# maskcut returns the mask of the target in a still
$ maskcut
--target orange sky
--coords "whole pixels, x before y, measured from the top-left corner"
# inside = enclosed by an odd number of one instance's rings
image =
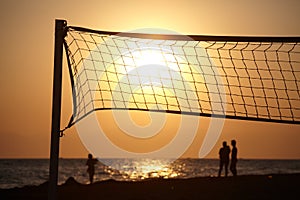
[[[83,1],[72,0],[64,1],[55,0],[49,1],[28,0],[24,1],[12,0],[0,0],[0,23],[1,27],[0,38],[0,85],[1,89],[0,118],[0,158],[21,158],[25,157],[44,158],[49,157],[52,94],[54,21],[57,18],[67,19],[69,24],[73,25],[113,31],[124,31],[141,28],[162,28],[186,34],[239,35],[289,35],[300,36],[300,28],[298,24],[300,17],[300,2],[296,0],[237,1],[203,1],[199,0],[181,1],[138,1],[111,1],[107,0]],[[239,157],[246,158],[300,158],[300,126],[248,122],[233,120],[227,120],[217,145],[207,157],[217,157],[217,152],[223,140],[230,140],[234,138],[238,141]],[[86,152],[77,135],[75,128],[71,128],[61,140],[60,157],[86,157]],[[70,89],[66,64],[64,61],[64,73],[62,117],[62,126],[66,125],[72,112]],[[201,139],[201,133],[184,156],[193,157],[197,155]]]

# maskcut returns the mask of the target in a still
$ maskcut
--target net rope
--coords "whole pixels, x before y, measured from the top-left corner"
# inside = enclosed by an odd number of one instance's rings
[[[259,121],[300,124],[300,41],[299,37],[290,38],[226,37],[175,36],[104,32],[75,27],[68,27],[64,44],[66,51],[71,81],[73,88],[73,106],[74,112],[70,124],[74,124],[94,111],[101,110],[135,110],[205,116],[221,117]]]

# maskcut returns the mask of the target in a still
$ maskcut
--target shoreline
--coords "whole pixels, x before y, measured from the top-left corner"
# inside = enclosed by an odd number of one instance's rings
[[[63,184],[58,186],[59,199],[85,200],[92,199],[121,199],[125,200],[130,199],[222,199],[288,199],[300,195],[300,190],[298,189],[300,178],[300,173],[298,174],[281,174],[259,175],[243,175],[235,177],[203,177],[183,179],[149,179],[141,181],[121,181],[109,180],[96,182],[92,184],[81,184],[71,177]],[[14,200],[21,199],[47,199],[48,181],[38,186],[25,186],[20,188],[0,189],[0,199],[10,199]]]

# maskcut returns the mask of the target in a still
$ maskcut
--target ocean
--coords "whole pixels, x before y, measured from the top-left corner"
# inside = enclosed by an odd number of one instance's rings
[[[105,159],[105,163],[111,166],[106,166],[100,162],[96,165],[94,181],[101,181],[111,179],[122,181],[137,181],[154,178],[183,178],[181,179],[197,177],[217,176],[218,172],[219,162],[217,159],[179,159],[167,166],[168,160],[164,159]],[[0,159],[0,188],[7,188],[22,187],[28,185],[38,185],[48,180],[49,164],[49,159]],[[267,160],[241,159],[237,163],[238,175],[255,175],[270,174],[293,173],[300,173],[300,160]],[[59,184],[63,183],[70,177],[74,177],[79,183],[88,183],[88,175],[86,171],[86,159],[60,159],[59,164]]]

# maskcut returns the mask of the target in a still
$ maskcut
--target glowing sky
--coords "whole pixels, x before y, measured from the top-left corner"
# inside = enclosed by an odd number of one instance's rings
[[[49,157],[52,93],[54,33],[54,20],[58,18],[69,20],[67,24],[111,31],[125,31],[142,28],[162,28],[186,34],[238,35],[287,35],[300,36],[299,17],[300,2],[296,0],[269,0],[261,1],[239,0],[219,1],[183,0],[165,1],[159,0],[145,1],[135,0],[121,1],[100,0],[90,1],[68,0],[64,1],[54,0],[47,0],[43,1],[33,0],[20,1],[16,0],[0,0],[0,23],[1,27],[0,38],[0,86],[1,90],[0,117],[0,158],[16,158],[25,157],[44,158]],[[217,145],[207,157],[217,157],[217,152],[223,140],[236,139],[239,150],[239,157],[248,158],[300,158],[300,126],[284,125],[227,120]],[[71,128],[61,140],[60,157],[86,157],[87,152],[79,139],[75,129]],[[71,98],[67,67],[64,60],[64,72],[62,110],[62,127],[66,125],[72,112]],[[196,157],[205,131],[203,127],[199,132],[191,146],[183,156]],[[146,123],[140,117],[136,117],[136,121],[141,124]],[[110,126],[110,132],[117,128]],[[209,119],[204,119],[201,123],[205,123]],[[102,116],[109,116],[107,113]]]

